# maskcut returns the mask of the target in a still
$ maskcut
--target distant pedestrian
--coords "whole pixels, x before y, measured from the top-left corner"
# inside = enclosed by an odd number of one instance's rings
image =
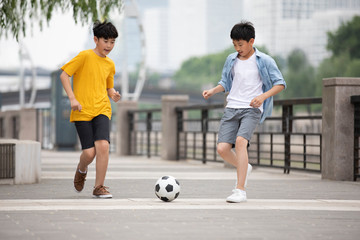
[[[74,122],[82,147],[82,151],[75,175],[74,180],[75,191],[80,192],[83,190],[89,166],[96,156],[96,178],[93,193],[93,197],[104,198],[111,198],[112,196],[108,189],[104,184],[109,158],[109,145],[110,141],[109,134],[110,122],[112,111],[109,97],[115,102],[119,101],[121,97],[119,93],[114,88],[115,63],[107,56],[111,51],[115,44],[115,40],[118,36],[118,32],[113,24],[109,22],[103,22],[95,21],[93,28],[95,47],[96,48],[82,51],[75,57],[67,63],[61,68],[63,71],[60,76],[61,81],[64,88],[70,101],[72,111],[70,117],[70,122]],[[70,77],[73,76],[73,89],[71,86]]]
[[[236,167],[237,173],[237,182],[233,194],[226,198],[226,202],[244,202],[247,200],[246,189],[247,178],[253,168],[248,162],[248,155],[247,148],[253,132],[258,124],[263,122],[267,116],[271,115],[273,104],[273,96],[277,94],[286,88],[286,84],[281,73],[273,59],[269,56],[261,52],[253,46],[255,38],[255,30],[251,22],[242,22],[235,25],[232,29],[230,35],[236,52],[229,55],[226,60],[222,72],[221,79],[216,87],[203,91],[203,96],[206,100],[218,92],[229,92],[227,99],[227,104],[220,125],[218,136],[217,150],[220,156],[227,162]],[[231,150],[235,146],[235,151]]]

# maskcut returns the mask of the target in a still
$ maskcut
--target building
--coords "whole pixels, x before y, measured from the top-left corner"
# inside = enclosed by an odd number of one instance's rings
[[[181,67],[181,63],[187,59],[194,56],[200,56],[224,50],[232,45],[229,35],[231,29],[234,24],[242,19],[242,0],[227,0],[225,5],[223,1],[213,0],[199,0],[195,1],[189,0],[184,0],[180,1],[174,0],[168,0],[168,5],[164,7],[155,9],[149,9],[144,11],[144,25],[147,44],[147,62],[150,69],[157,71],[175,71]]]
[[[255,43],[259,45],[265,45],[271,54],[287,57],[292,50],[299,48],[305,52],[311,64],[317,66],[322,60],[331,54],[326,50],[327,38],[327,32],[336,30],[342,22],[350,21],[354,15],[360,15],[360,0],[319,0],[315,1],[309,0],[244,0],[245,17],[254,23],[256,30],[256,39]]]

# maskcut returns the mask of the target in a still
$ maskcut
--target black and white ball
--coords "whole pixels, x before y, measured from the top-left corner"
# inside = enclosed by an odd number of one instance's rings
[[[168,202],[172,201],[178,197],[180,193],[180,185],[178,181],[174,177],[170,176],[164,176],[160,178],[156,181],[155,188],[155,193],[157,197],[163,201]]]

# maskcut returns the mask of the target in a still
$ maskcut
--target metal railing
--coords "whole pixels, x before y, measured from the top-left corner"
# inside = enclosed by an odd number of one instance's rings
[[[0,138],[1,138],[5,137],[4,126],[4,118],[2,117],[0,117]]]
[[[142,110],[128,110],[129,126],[129,153],[132,155],[146,155],[147,157],[156,156],[160,156],[161,146],[161,109],[146,109]]]
[[[15,176],[15,144],[0,144],[0,179],[7,179],[14,178]]]
[[[294,107],[301,105],[305,109],[311,109],[310,105],[317,104],[321,104],[322,98],[306,98],[304,99],[278,100],[274,101],[274,107],[281,107],[281,116],[268,118],[263,125],[259,126],[250,142],[249,153],[249,161],[253,164],[257,165],[283,168],[285,173],[289,173],[290,169],[296,169],[321,172],[321,122],[322,117],[319,115],[293,115]],[[224,106],[221,103],[216,105],[201,105],[181,107],[176,108],[176,112],[178,121],[178,133],[177,137],[178,141],[178,150],[177,159],[188,159],[201,160],[204,164],[208,161],[222,162],[223,161],[217,153],[216,149],[217,133],[221,116]],[[200,112],[197,118],[185,117],[189,111],[196,111]],[[310,127],[303,124],[298,124],[295,126],[301,126],[294,129],[294,122],[302,122],[306,121],[310,123]],[[318,130],[314,131],[311,126],[314,121],[320,121],[318,125]],[[273,122],[279,122],[274,125]]]
[[[208,161],[222,161],[217,153],[216,146],[218,127],[220,121],[224,106],[223,104],[215,104],[211,105],[198,105],[179,107],[176,108],[178,132],[177,133],[177,159],[188,159],[201,160],[204,164]],[[196,112],[200,112],[197,117]]]
[[[359,177],[360,179],[360,95],[358,96],[352,96],[351,98],[351,102],[354,106],[354,181],[356,181]]]

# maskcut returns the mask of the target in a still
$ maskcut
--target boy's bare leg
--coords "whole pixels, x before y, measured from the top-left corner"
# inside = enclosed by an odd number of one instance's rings
[[[217,151],[222,158],[227,162],[235,167],[237,167],[237,159],[235,154],[232,150],[232,144],[221,142],[222,143],[218,143],[217,147]]]
[[[235,148],[237,164],[236,166],[237,168],[237,188],[243,190],[245,190],[245,186],[244,188],[247,173],[248,165],[248,155],[247,148],[248,142],[249,141],[244,138],[239,136],[236,140]]]
[[[99,141],[95,141],[96,159],[96,174],[95,187],[104,185],[105,178],[107,170],[109,158],[109,142],[106,140],[97,140]]]
[[[93,146],[92,148],[86,149],[83,150],[80,156],[79,166],[79,170],[82,172],[86,172],[89,164],[90,165],[91,164],[95,157],[95,149]]]
[[[232,150],[232,145],[228,143],[219,143],[217,147],[217,150],[220,156],[227,162],[236,167],[237,171],[237,188],[242,189],[240,190],[245,190],[244,186],[246,178],[247,171],[248,165],[248,157],[247,148],[248,140],[247,140],[242,137],[237,137],[235,147],[235,154]]]

